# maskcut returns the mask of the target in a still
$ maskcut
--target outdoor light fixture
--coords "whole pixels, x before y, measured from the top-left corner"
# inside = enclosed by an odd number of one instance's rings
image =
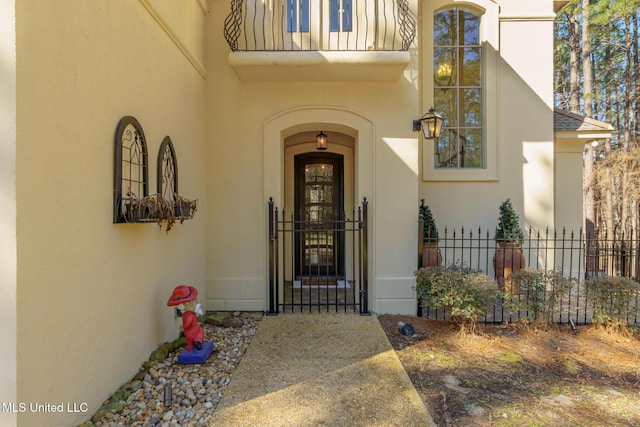
[[[322,131],[320,131],[316,136],[316,150],[326,150],[327,148],[327,135]]]
[[[432,139],[437,138],[440,136],[444,120],[442,116],[435,112],[434,108],[431,106],[430,110],[419,119],[413,121],[413,130],[417,131],[422,129],[425,139]]]
[[[455,56],[450,50],[444,49],[446,50],[439,50],[434,59],[434,81],[437,86],[450,86],[454,85],[456,78],[455,74],[457,70],[454,68],[455,60]]]
[[[453,74],[453,69],[450,63],[445,62],[438,64],[434,73],[434,78],[437,84],[441,86],[450,86]]]

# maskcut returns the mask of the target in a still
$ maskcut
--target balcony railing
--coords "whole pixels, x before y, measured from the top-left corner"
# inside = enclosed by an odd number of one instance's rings
[[[225,21],[224,35],[232,51],[407,51],[414,39],[416,32],[416,21],[410,12],[407,0],[231,0],[231,10]]]

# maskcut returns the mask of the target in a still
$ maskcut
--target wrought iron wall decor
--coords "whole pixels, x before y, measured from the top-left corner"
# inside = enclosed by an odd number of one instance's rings
[[[148,187],[148,160],[146,140],[141,125],[134,117],[126,116],[119,121],[116,132],[114,166],[114,223],[126,223],[155,222],[161,226],[165,225],[168,232],[177,220],[182,221],[193,218],[197,205],[197,200],[191,200],[179,195],[178,190],[178,173],[177,160],[173,144],[169,136],[165,137],[160,146],[157,162],[157,192],[149,196]]]
[[[146,139],[140,123],[133,116],[124,116],[119,122],[116,129],[115,142],[114,171],[114,223],[130,222],[135,218],[140,218],[144,216],[142,212],[136,210],[129,201],[133,198],[143,198],[148,196],[148,159]]]
[[[177,167],[177,161],[173,144],[169,136],[165,136],[161,144],[159,151],[157,169],[158,173],[157,178],[157,188],[162,197],[169,200],[173,200],[178,192]]]

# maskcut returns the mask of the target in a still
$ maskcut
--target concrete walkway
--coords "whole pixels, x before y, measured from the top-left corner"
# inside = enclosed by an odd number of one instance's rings
[[[277,316],[265,316],[239,366],[235,371],[222,399],[217,408],[211,425],[218,426],[403,426],[434,426],[433,421],[397,357],[376,317],[361,316],[356,313],[284,313]]]

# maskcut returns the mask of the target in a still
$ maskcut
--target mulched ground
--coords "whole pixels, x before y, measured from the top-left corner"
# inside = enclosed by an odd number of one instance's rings
[[[614,332],[591,326],[578,326],[577,336],[569,326],[541,330],[520,325],[481,325],[478,334],[461,333],[455,323],[398,315],[379,315],[379,320],[397,354],[438,426],[640,426],[640,334]],[[398,321],[411,324],[417,333],[410,337],[400,334]]]

